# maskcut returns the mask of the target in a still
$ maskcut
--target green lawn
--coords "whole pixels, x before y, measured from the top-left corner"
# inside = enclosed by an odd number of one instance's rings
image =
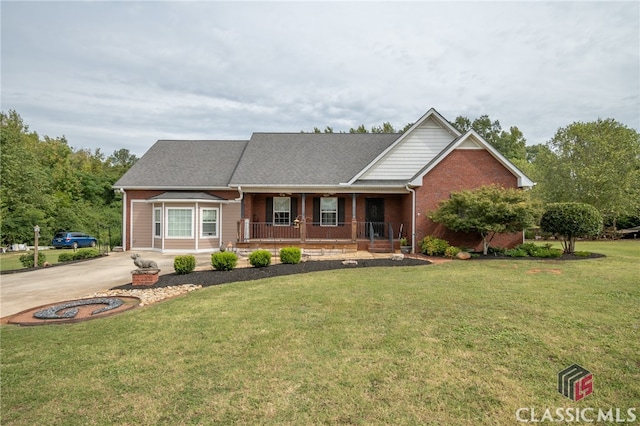
[[[7,271],[11,270],[22,269],[23,267],[19,259],[22,255],[29,253],[27,252],[9,252],[7,253],[0,254],[0,271]],[[58,257],[61,253],[66,252],[72,252],[72,249],[48,249],[46,250],[40,250],[40,252],[44,253],[46,257],[46,261],[52,264],[58,263]],[[28,252],[33,255],[33,251]]]
[[[176,299],[107,318],[70,325],[33,327],[1,326],[2,425],[219,424],[371,424],[514,425],[516,409],[533,406],[540,417],[545,408],[579,407],[635,409],[640,419],[640,286],[639,279],[640,241],[608,243],[578,243],[577,249],[605,253],[607,258],[564,262],[523,260],[455,261],[440,265],[345,270],[293,276],[207,288]],[[576,362],[594,374],[594,393],[576,403],[557,393],[557,372]]]

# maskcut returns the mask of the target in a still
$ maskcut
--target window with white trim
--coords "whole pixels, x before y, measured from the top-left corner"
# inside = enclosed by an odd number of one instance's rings
[[[213,209],[209,208],[201,208],[201,238],[213,238],[217,237],[218,233],[218,209],[216,208]]]
[[[167,208],[166,234],[167,238],[193,238],[193,208]]]
[[[320,226],[337,226],[338,208],[338,199],[335,197],[324,197],[320,199]]]
[[[291,223],[291,197],[273,197],[273,224],[277,226],[289,226]]]
[[[160,208],[154,208],[154,237],[160,238],[162,235],[161,231],[162,225],[162,209]]]

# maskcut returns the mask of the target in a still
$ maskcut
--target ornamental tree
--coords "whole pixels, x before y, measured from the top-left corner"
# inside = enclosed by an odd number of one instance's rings
[[[496,185],[489,185],[473,190],[465,190],[451,193],[450,198],[439,203],[438,209],[426,215],[435,222],[441,223],[449,229],[468,233],[473,232],[479,233],[483,240],[483,255],[487,254],[490,243],[496,234],[518,232],[535,223],[535,209],[529,202],[528,192],[512,188],[506,189]]]
[[[603,218],[599,211],[594,207],[585,203],[580,203],[570,202],[568,203],[553,203],[548,205],[541,219],[540,224],[542,231],[561,236],[563,239],[562,245],[565,253],[573,253],[575,250],[575,240],[579,237],[591,237],[596,236],[602,231],[603,225]]]

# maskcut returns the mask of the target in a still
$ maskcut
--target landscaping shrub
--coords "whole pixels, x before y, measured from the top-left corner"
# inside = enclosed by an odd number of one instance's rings
[[[427,236],[422,239],[420,243],[422,252],[430,256],[443,256],[446,250],[449,245],[447,241],[431,236]]]
[[[545,258],[557,258],[562,256],[563,254],[563,250],[559,249],[540,247],[536,252],[536,257]]]
[[[232,252],[228,252],[216,252],[211,255],[211,263],[214,269],[221,271],[228,271],[232,270],[236,267],[238,259],[237,255]]]
[[[591,252],[587,251],[575,251],[574,254],[575,256],[582,257],[589,257],[591,254]]]
[[[296,247],[289,247],[280,249],[280,261],[284,264],[297,264],[300,262],[302,253],[300,248]]]
[[[73,260],[74,253],[70,252],[64,252],[60,254],[59,253],[58,260],[59,263],[71,261]]]
[[[449,258],[454,258],[461,250],[460,248],[453,246],[448,246],[445,250],[445,251],[444,255]]]
[[[73,260],[77,260],[86,259],[92,258],[100,256],[100,253],[98,249],[94,248],[83,248],[76,251],[73,256]]]
[[[497,247],[490,246],[487,250],[487,254],[492,255],[502,255],[504,254],[506,249],[501,247]]]
[[[554,203],[548,205],[547,208],[540,221],[540,226],[542,231],[552,233],[563,238],[562,245],[565,253],[573,253],[575,250],[575,242],[578,237],[593,237],[598,235],[603,229],[603,218],[599,211],[594,207],[588,204],[580,203]]]
[[[34,264],[35,252],[31,252],[21,255],[19,259],[22,265],[27,268],[34,267]],[[45,254],[41,251],[39,251],[38,254],[38,266],[42,266],[46,260],[46,258]]]
[[[505,250],[504,254],[507,256],[512,257],[526,257],[529,255],[527,251],[525,249],[521,248],[515,248],[511,249]]]
[[[195,256],[191,255],[182,255],[180,256],[176,256],[174,260],[174,269],[177,274],[188,274],[194,271],[196,264],[196,260]]]
[[[249,255],[249,261],[252,266],[257,267],[265,267],[270,265],[271,261],[271,253],[267,250],[256,250]]]
[[[77,250],[76,252],[64,252],[58,255],[58,262],[63,263],[61,262],[66,262],[76,260],[88,259],[97,257],[101,256],[99,250],[95,248],[85,248]]]
[[[533,243],[524,243],[515,247],[514,250],[521,250],[525,252],[527,256],[536,256],[536,254],[535,254],[540,247]]]

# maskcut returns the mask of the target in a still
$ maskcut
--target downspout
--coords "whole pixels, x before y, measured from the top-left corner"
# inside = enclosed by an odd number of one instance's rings
[[[126,231],[127,227],[127,213],[126,215],[127,209],[127,195],[124,189],[119,187],[118,192],[119,192],[123,194],[123,200],[122,223],[123,225],[121,231],[122,243],[123,251],[127,251]]]
[[[237,189],[240,195],[239,197],[234,200],[235,201],[239,202],[243,200],[244,194],[240,185],[239,187],[238,185]]]
[[[408,184],[407,184],[405,188],[410,192],[412,193],[412,210],[411,227],[412,231],[411,246],[411,253],[415,253],[415,240],[416,232],[415,228],[416,208],[416,194],[414,189],[410,188]]]

